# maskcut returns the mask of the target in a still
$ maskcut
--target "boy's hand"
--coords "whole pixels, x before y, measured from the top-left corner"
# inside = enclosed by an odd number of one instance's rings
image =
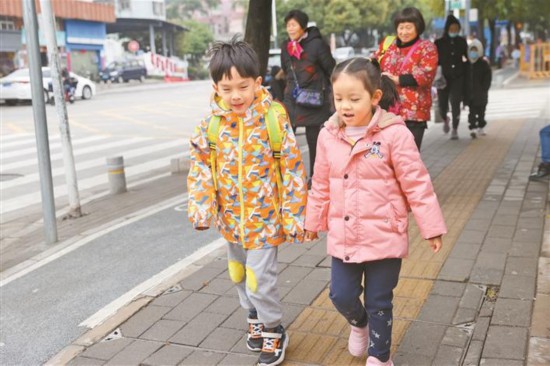
[[[439,252],[442,246],[442,238],[443,237],[440,236],[436,237],[428,239],[430,245],[434,253],[435,253]]]
[[[195,230],[202,231],[209,229],[209,227],[196,227]]]
[[[306,242],[316,240],[319,238],[317,232],[313,232],[305,230],[305,240]]]

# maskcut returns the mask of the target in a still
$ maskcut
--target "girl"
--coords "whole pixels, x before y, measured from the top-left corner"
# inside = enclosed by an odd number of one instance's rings
[[[401,118],[380,108],[379,104],[384,91],[396,98],[395,87],[389,78],[382,75],[377,61],[363,58],[353,58],[338,64],[332,75],[334,98],[336,112],[326,123],[319,136],[312,188],[309,194],[306,215],[306,240],[316,240],[318,231],[328,230],[327,243],[328,254],[332,256],[330,297],[337,310],[347,319],[351,326],[348,348],[351,354],[358,357],[368,351],[367,366],[394,365],[390,359],[393,290],[397,284],[402,260],[408,253],[408,208],[412,210],[423,237],[427,239],[434,252],[438,252],[442,245],[441,237],[447,230],[428,172],[421,160],[412,135]],[[364,288],[365,305],[359,299]]]

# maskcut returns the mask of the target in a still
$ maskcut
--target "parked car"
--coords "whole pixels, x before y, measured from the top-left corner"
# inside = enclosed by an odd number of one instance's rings
[[[269,52],[268,64],[267,65],[266,74],[263,79],[263,84],[267,86],[269,86],[272,76],[272,71],[273,67],[277,67],[280,68],[281,66],[281,50],[279,49],[270,49]]]
[[[353,47],[339,47],[341,48],[336,48],[332,54],[337,64],[352,57],[355,55],[355,51],[354,51]]]
[[[29,71],[27,67],[15,71],[5,77],[0,79],[0,100],[5,101],[9,105],[14,105],[19,101],[32,101],[32,96]],[[76,98],[88,99],[92,98],[96,91],[95,84],[89,79],[70,72],[70,77],[78,81],[76,86],[75,95]],[[42,67],[42,73],[43,79],[42,79],[44,102],[48,103],[50,99],[49,85],[51,82],[51,72],[49,67]]]
[[[130,80],[138,80],[142,83],[147,75],[147,70],[145,64],[142,60],[130,60],[128,61],[117,61],[110,63],[107,67],[100,71],[99,75],[101,80],[106,83],[110,81],[119,83],[126,82]]]

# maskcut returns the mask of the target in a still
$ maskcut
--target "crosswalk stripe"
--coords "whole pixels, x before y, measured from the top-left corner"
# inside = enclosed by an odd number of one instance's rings
[[[36,152],[36,145],[28,148],[20,149],[9,152],[1,152],[1,159],[7,159],[24,155],[30,154]],[[101,136],[89,136],[78,140],[74,140],[72,144],[83,143],[98,140],[104,138]],[[50,141],[49,147],[50,151],[59,149],[63,146],[60,140],[54,142]]]
[[[0,136],[0,146],[1,146],[6,142],[14,140],[26,138],[29,136],[34,136],[33,134],[27,133],[15,133],[17,134],[4,135]]]

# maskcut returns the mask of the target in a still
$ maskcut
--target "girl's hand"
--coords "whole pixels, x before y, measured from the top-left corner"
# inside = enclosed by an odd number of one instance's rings
[[[387,72],[382,72],[382,75],[386,75],[388,77],[393,81],[395,85],[399,85],[399,77],[395,75],[391,74]]]
[[[306,230],[305,235],[305,241],[307,242],[311,241],[316,240],[319,238],[317,232],[313,232],[309,231]]]
[[[443,237],[440,236],[436,237],[428,239],[430,245],[434,253],[435,253],[439,252],[442,246],[442,238]]]

